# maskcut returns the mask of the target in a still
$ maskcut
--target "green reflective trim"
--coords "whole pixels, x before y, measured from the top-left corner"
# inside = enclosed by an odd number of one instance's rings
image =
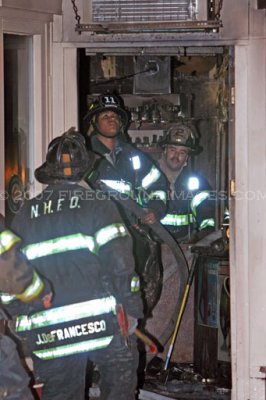
[[[16,300],[17,299],[16,295],[10,295],[5,293],[1,293],[0,298],[1,302],[6,305],[11,303],[11,302]]]
[[[116,190],[117,192],[125,194],[132,197],[132,191],[131,184],[122,181],[114,180],[101,180],[104,184],[112,189]]]
[[[40,294],[43,289],[44,285],[43,282],[35,271],[33,271],[33,276],[31,284],[26,288],[24,292],[19,294],[14,295],[4,294],[6,293],[1,293],[0,298],[2,303],[5,304],[9,304],[14,301],[18,299],[24,302],[28,302],[33,300],[34,299]]]
[[[13,245],[21,240],[18,236],[15,235],[12,231],[8,230],[4,230],[4,231],[0,233],[0,255],[9,250]]]
[[[33,277],[32,282],[26,289],[23,293],[17,295],[16,297],[20,300],[26,302],[30,301],[36,298],[42,291],[44,286],[43,282],[40,278],[38,274],[34,271],[33,273]]]
[[[128,235],[128,232],[123,224],[110,224],[110,225],[100,229],[99,231],[95,233],[95,237],[91,236],[84,235],[80,233],[66,236],[59,237],[38,243],[28,245],[22,249],[23,253],[26,255],[29,260],[33,260],[42,257],[74,250],[87,249],[91,251],[92,253],[97,254],[99,248],[108,242],[116,238],[121,237]]]
[[[202,221],[199,227],[199,230],[202,230],[208,227],[214,227],[215,225],[214,219],[212,218],[208,219],[206,219]]]
[[[29,260],[33,260],[37,258],[73,250],[83,249],[88,248],[91,252],[95,252],[96,248],[95,240],[93,237],[84,235],[80,233],[76,234],[55,238],[45,241],[39,243],[31,244],[23,248],[23,252]]]
[[[138,190],[137,200],[136,198],[137,203],[141,206],[144,206],[144,203],[141,195],[139,191]]]
[[[230,217],[229,210],[227,207],[224,212],[224,221],[227,222],[228,221],[229,223]]]
[[[161,172],[154,166],[153,165],[150,171],[142,180],[142,188],[146,189],[149,187],[160,178],[161,174]]]
[[[108,226],[103,228],[96,232],[95,237],[96,241],[99,246],[99,247],[104,245],[110,241],[114,239],[119,237],[123,237],[128,235],[128,233],[124,225],[122,224],[112,224]]]
[[[131,160],[133,165],[133,169],[136,170],[140,169],[141,165],[141,163],[140,159],[138,155],[134,156],[133,156]]]
[[[66,322],[88,317],[97,316],[102,314],[106,314],[112,312],[115,314],[116,299],[112,296],[105,298],[92,300],[84,302],[53,308],[36,313],[29,316],[25,315],[21,315],[17,318],[16,323],[16,331],[21,332]]]
[[[79,353],[91,351],[104,348],[108,346],[112,340],[113,336],[106,337],[90,340],[78,343],[61,346],[50,349],[47,349],[35,351],[32,352],[39,358],[45,360],[53,359]]]
[[[134,276],[131,280],[131,292],[138,292],[140,289],[140,281],[138,276]]]
[[[180,226],[184,226],[188,225],[193,222],[194,219],[192,214],[176,215],[178,214],[166,214],[166,216],[160,221],[163,225]]]
[[[207,191],[203,191],[196,194],[191,201],[191,209],[194,216],[196,216],[196,208],[204,201],[210,196],[210,192],[206,190]]]
[[[162,201],[166,204],[167,200],[167,193],[165,191],[161,190],[156,190],[158,191],[151,192],[149,195],[149,199],[152,200],[158,200],[158,199]]]

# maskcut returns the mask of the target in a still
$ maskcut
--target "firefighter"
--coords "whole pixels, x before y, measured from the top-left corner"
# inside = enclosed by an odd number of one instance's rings
[[[100,157],[89,177],[90,184],[94,185],[95,181],[103,183],[108,190],[118,195],[120,200],[127,196],[135,200],[147,213],[141,220],[131,213],[120,207],[121,214],[134,239],[134,252],[137,270],[141,277],[144,294],[145,314],[149,314],[154,304],[158,300],[160,289],[160,267],[157,245],[150,234],[148,227],[161,219],[166,213],[167,180],[152,160],[127,141],[127,130],[130,120],[130,113],[125,107],[121,97],[111,94],[105,94],[100,96],[89,105],[89,109],[84,119],[86,126],[86,132],[90,140],[90,148]]]
[[[190,155],[195,154],[198,149],[196,145],[195,136],[191,128],[180,121],[179,123],[169,128],[164,139],[161,140],[160,144],[163,149],[163,153],[159,163],[161,169],[167,177],[169,182],[170,188],[168,210],[166,216],[160,221],[174,236],[179,241],[184,242],[197,240],[214,230],[215,202],[212,195],[213,193],[211,187],[205,178],[199,174],[186,168]]]
[[[25,337],[33,358],[33,370],[36,381],[43,383],[42,400],[84,400],[85,393],[86,366],[89,359],[96,362],[101,374],[100,388],[102,400],[134,399],[137,377],[138,354],[134,332],[138,318],[142,317],[143,307],[139,291],[139,279],[135,272],[131,238],[114,204],[84,185],[82,179],[88,167],[89,159],[83,135],[70,130],[60,137],[54,139],[49,145],[45,163],[35,170],[35,176],[38,181],[47,185],[40,195],[26,202],[14,219],[12,227],[15,232],[23,234],[24,243],[23,252],[46,277],[53,283],[54,297],[52,306],[49,310],[18,316],[16,322],[16,333],[21,337]]]
[[[35,270],[30,266],[25,257],[19,250],[21,243],[21,239],[11,231],[5,228],[4,218],[0,213],[0,281],[1,297],[5,303],[15,298],[19,301],[27,304],[31,303],[31,308],[38,304],[48,307],[52,298],[51,288],[48,282],[39,276]],[[33,400],[33,396],[29,386],[30,378],[21,363],[15,342],[11,338],[0,332],[0,398],[8,400]],[[2,318],[6,317],[2,309]]]

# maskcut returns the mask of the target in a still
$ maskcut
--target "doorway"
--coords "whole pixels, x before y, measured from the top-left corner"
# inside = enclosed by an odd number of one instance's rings
[[[91,100],[103,93],[115,93],[120,95],[131,112],[132,119],[128,132],[133,144],[156,161],[161,157],[161,149],[158,143],[170,127],[181,119],[193,127],[202,151],[196,156],[191,158],[190,168],[204,175],[212,186],[216,205],[215,228],[219,231],[222,243],[226,242],[227,249],[220,258],[213,254],[213,258],[203,257],[195,276],[196,292],[191,291],[172,357],[172,362],[183,363],[196,363],[198,372],[206,378],[230,388],[230,304],[228,239],[226,235],[228,210],[228,170],[229,102],[231,65],[233,64],[233,53],[231,47],[180,47],[174,52],[162,56],[155,50],[148,49],[147,54],[136,51],[132,54],[128,53],[119,54],[119,50],[105,48],[103,52],[82,48],[78,50],[78,78],[79,120],[80,129],[86,137],[83,120]],[[162,323],[168,319],[163,316],[173,313],[175,298],[173,292],[176,278],[172,274],[172,281],[167,289],[170,294],[167,304],[167,308],[156,323],[150,325],[153,334],[162,335],[165,328]],[[200,306],[212,301],[212,320],[203,320]],[[163,344],[167,350],[169,342]],[[203,347],[205,351],[194,351]]]
[[[25,197],[27,197],[33,172],[31,167],[32,159],[31,149],[30,145],[33,133],[31,128],[32,114],[32,87],[31,83],[32,71],[32,37],[27,36],[4,34],[4,102],[5,142],[5,191],[6,195],[5,208],[5,213],[8,225],[12,220],[13,216],[18,212],[22,205]]]

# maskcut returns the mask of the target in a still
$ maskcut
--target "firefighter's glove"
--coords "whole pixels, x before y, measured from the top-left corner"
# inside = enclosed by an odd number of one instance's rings
[[[138,320],[135,318],[129,315],[127,315],[128,323],[128,334],[130,335],[134,334],[135,331],[138,325]]]
[[[149,209],[142,209],[145,211],[145,215],[141,218],[141,222],[144,224],[150,225],[154,224],[157,220],[157,218],[155,212]]]

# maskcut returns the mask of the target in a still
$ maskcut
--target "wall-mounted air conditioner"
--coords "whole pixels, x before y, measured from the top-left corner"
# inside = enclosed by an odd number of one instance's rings
[[[84,0],[84,22],[77,27],[77,30],[92,30],[100,33],[127,32],[159,32],[205,30],[217,30],[221,25],[221,21],[219,20],[221,4],[221,0]]]

